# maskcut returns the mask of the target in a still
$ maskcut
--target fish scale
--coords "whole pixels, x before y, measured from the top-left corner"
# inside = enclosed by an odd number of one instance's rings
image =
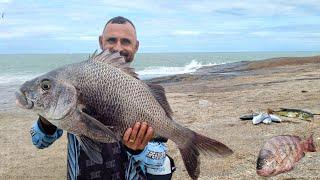
[[[94,77],[100,77],[104,75],[108,77],[108,78],[113,80],[106,82],[101,79],[96,83],[91,84],[92,81],[83,81],[83,83],[80,83],[78,87],[81,89],[83,87],[90,87],[89,92],[95,94],[100,94],[99,98],[100,97],[106,97],[102,102],[109,106],[103,106],[101,105],[96,107],[96,102],[99,102],[98,96],[84,96],[83,99],[87,104],[88,107],[94,107],[99,115],[105,117],[111,117],[102,122],[107,125],[114,125],[116,121],[116,123],[120,123],[121,126],[119,131],[120,135],[128,127],[132,126],[136,120],[141,119],[147,121],[151,124],[156,124],[152,122],[155,121],[143,115],[147,113],[137,113],[147,109],[151,112],[155,112],[155,107],[159,106],[155,100],[147,97],[153,95],[147,91],[143,94],[147,99],[148,102],[153,102],[151,103],[147,104],[140,101],[144,99],[135,96],[131,96],[131,94],[135,94],[135,92],[144,92],[139,89],[142,86],[137,86],[139,81],[131,77],[125,78],[126,74],[120,72],[111,67],[105,68],[105,65],[91,61],[86,65],[87,72],[77,72],[79,73],[84,73],[78,76],[86,76],[90,79],[94,79]],[[161,108],[156,112],[161,112],[159,115],[156,113],[154,114],[157,119],[161,119],[165,118],[165,114]],[[131,81],[127,80],[127,78],[130,78]],[[97,117],[98,120],[103,118]],[[84,94],[88,94],[86,91]],[[120,115],[126,115],[124,116],[118,116]]]

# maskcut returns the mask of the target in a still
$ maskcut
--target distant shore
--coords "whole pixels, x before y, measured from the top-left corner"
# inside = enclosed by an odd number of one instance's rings
[[[254,125],[249,121],[240,121],[239,116],[250,113],[265,111],[269,108],[276,109],[281,107],[306,109],[315,113],[320,113],[320,56],[312,57],[286,58],[276,58],[258,61],[247,61],[216,66],[204,67],[191,74],[184,74],[151,79],[147,81],[162,84],[165,88],[168,100],[174,113],[174,119],[180,123],[200,133],[220,141],[232,148],[235,153],[231,156],[226,158],[206,157],[201,154],[201,170],[200,179],[263,179],[256,174],[255,170],[257,154],[266,140],[273,136],[283,134],[298,135],[302,137],[308,137],[313,131],[315,142],[320,145],[320,118],[311,122],[303,121],[298,119],[282,117],[286,121],[282,123],[264,124]],[[0,179],[66,179],[66,134],[48,149],[38,150],[31,143],[29,132],[30,127],[37,117],[19,109],[14,109],[0,112],[0,144],[1,148]],[[287,174],[282,174],[270,179],[316,179],[320,177],[320,152],[307,153],[294,169]],[[182,162],[181,156],[173,143],[169,142],[169,155],[175,159],[177,168],[173,179],[185,179],[189,178]]]

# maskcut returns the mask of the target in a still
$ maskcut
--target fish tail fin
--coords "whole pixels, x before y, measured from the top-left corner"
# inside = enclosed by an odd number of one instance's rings
[[[179,146],[179,150],[181,154],[182,158],[186,168],[189,175],[192,179],[198,179],[200,172],[200,165],[199,152],[197,148],[194,144],[190,143],[184,148],[180,148]]]
[[[305,148],[306,150],[304,151],[309,152],[315,152],[316,150],[316,149],[313,139],[313,134],[311,134],[309,138],[306,140],[305,144]]]
[[[224,157],[232,154],[233,152],[232,150],[222,143],[215,140],[194,132],[192,132],[192,137],[185,142],[183,146],[179,146],[179,149],[183,159],[183,161],[190,177],[193,179],[197,179],[200,173],[200,166],[199,151],[202,152],[207,155],[217,155],[221,157]]]
[[[195,136],[194,143],[200,151],[206,154],[207,155],[217,155],[220,157],[225,157],[232,154],[233,152],[231,149],[224,144],[218,141],[205,136],[197,133],[195,133]]]

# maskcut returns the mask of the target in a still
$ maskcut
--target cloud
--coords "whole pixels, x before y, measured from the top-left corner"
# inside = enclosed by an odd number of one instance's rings
[[[168,13],[172,11],[175,11],[173,7],[176,5],[170,1],[166,1],[148,0],[143,0],[127,1],[111,0],[107,0],[101,2],[105,9],[109,9],[118,11],[123,12],[129,12],[127,11],[136,12],[140,13],[139,12],[160,13]]]
[[[178,30],[176,31],[175,31],[171,34],[174,35],[179,35],[177,36],[181,35],[184,36],[186,35],[191,36],[189,35],[194,36],[196,36],[202,34],[200,31],[196,31],[186,30]]]
[[[168,47],[168,45],[149,45],[145,44],[147,45],[142,45],[138,48],[161,48]]]
[[[16,32],[1,32],[0,35],[0,39],[9,39],[14,38],[21,37],[25,34],[17,32]]]
[[[74,34],[76,35],[68,36],[59,36],[52,38],[54,39],[64,41],[96,41],[94,42],[98,41],[98,36],[96,35],[92,35],[78,34]]]
[[[0,29],[0,38],[3,39],[18,38],[22,38],[40,36],[44,36],[53,35],[61,31],[63,31],[64,28],[59,26],[51,25],[45,25],[41,26],[22,26],[4,29]]]
[[[297,0],[288,1],[282,0],[246,0],[224,1],[201,0],[197,1],[187,1],[181,5],[180,11],[183,9],[187,12],[194,14],[223,14],[237,17],[241,16],[254,17],[261,17],[284,16],[304,16],[308,15],[312,13],[317,13],[320,9],[320,5],[319,1],[315,0],[307,0],[303,1]],[[309,11],[312,9],[314,11]]]
[[[0,4],[3,3],[9,3],[13,1],[11,0],[0,0]]]
[[[269,31],[258,31],[254,32],[252,32],[249,34],[259,37],[266,37],[272,35],[273,33]]]
[[[303,42],[315,39],[319,40],[319,36],[317,31],[320,27],[318,22],[320,17],[320,5],[319,0],[294,0],[290,1],[282,0],[245,0],[223,1],[201,0],[197,1],[191,0],[162,1],[152,0],[122,1],[115,0],[93,1],[88,1],[84,0],[80,3],[74,0],[68,1],[51,1],[47,2],[28,0],[19,2],[8,0],[0,0],[0,13],[4,10],[6,17],[4,20],[0,20],[0,39],[18,44],[20,38],[28,39],[31,42],[40,39],[51,41],[67,42],[68,41],[76,42],[75,48],[81,48],[79,44],[85,47],[85,44],[97,43],[98,36],[101,32],[105,22],[110,18],[119,15],[130,18],[136,26],[138,36],[141,46],[152,50],[152,48],[172,48],[170,44],[179,44],[180,48],[186,47],[188,43],[192,44],[201,43],[199,44],[216,42],[227,38],[230,45],[240,39],[245,41],[250,37],[252,41],[262,43],[265,38],[275,39],[286,38]],[[156,42],[154,47],[143,44],[152,44],[151,42]],[[160,43],[162,47],[155,47]],[[188,39],[187,36],[194,37]]]
[[[266,38],[278,40],[282,39],[291,40],[301,40],[306,41],[310,40],[315,41],[319,41],[320,39],[320,33],[318,32],[300,32],[289,30],[285,31],[279,32],[266,31],[262,31],[252,32],[248,34],[251,35],[261,38]]]
[[[222,31],[204,31],[188,30],[176,30],[169,34],[169,35],[178,36],[223,36],[232,35],[236,35],[240,33],[239,31],[232,31],[228,30]]]
[[[97,41],[98,40],[98,36],[80,36],[79,38],[80,40],[91,41]]]

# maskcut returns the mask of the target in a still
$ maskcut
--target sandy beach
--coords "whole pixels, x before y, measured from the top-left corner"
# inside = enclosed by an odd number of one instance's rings
[[[250,62],[243,62],[203,68],[192,74],[186,74],[154,79],[150,81],[162,84],[166,90],[168,100],[174,112],[175,120],[194,130],[224,143],[234,150],[234,154],[226,158],[221,158],[201,156],[201,170],[200,179],[265,179],[258,176],[255,171],[257,155],[266,140],[274,136],[286,134],[306,137],[313,133],[319,151],[320,148],[320,117],[316,115],[314,120],[310,122],[294,118],[281,117],[285,122],[277,123],[253,125],[251,121],[240,121],[239,116],[250,113],[266,111],[267,109],[292,108],[304,109],[316,113],[320,113],[320,56],[302,58],[279,58]],[[29,133],[29,129],[37,117],[20,109],[13,108],[0,113],[0,160],[0,179],[66,179],[66,134],[49,148],[41,150],[36,149],[32,144]],[[320,152],[306,153],[306,155],[292,171],[269,179],[320,179]],[[169,155],[175,159],[177,169],[172,179],[188,179],[181,157],[173,142],[169,142]]]

